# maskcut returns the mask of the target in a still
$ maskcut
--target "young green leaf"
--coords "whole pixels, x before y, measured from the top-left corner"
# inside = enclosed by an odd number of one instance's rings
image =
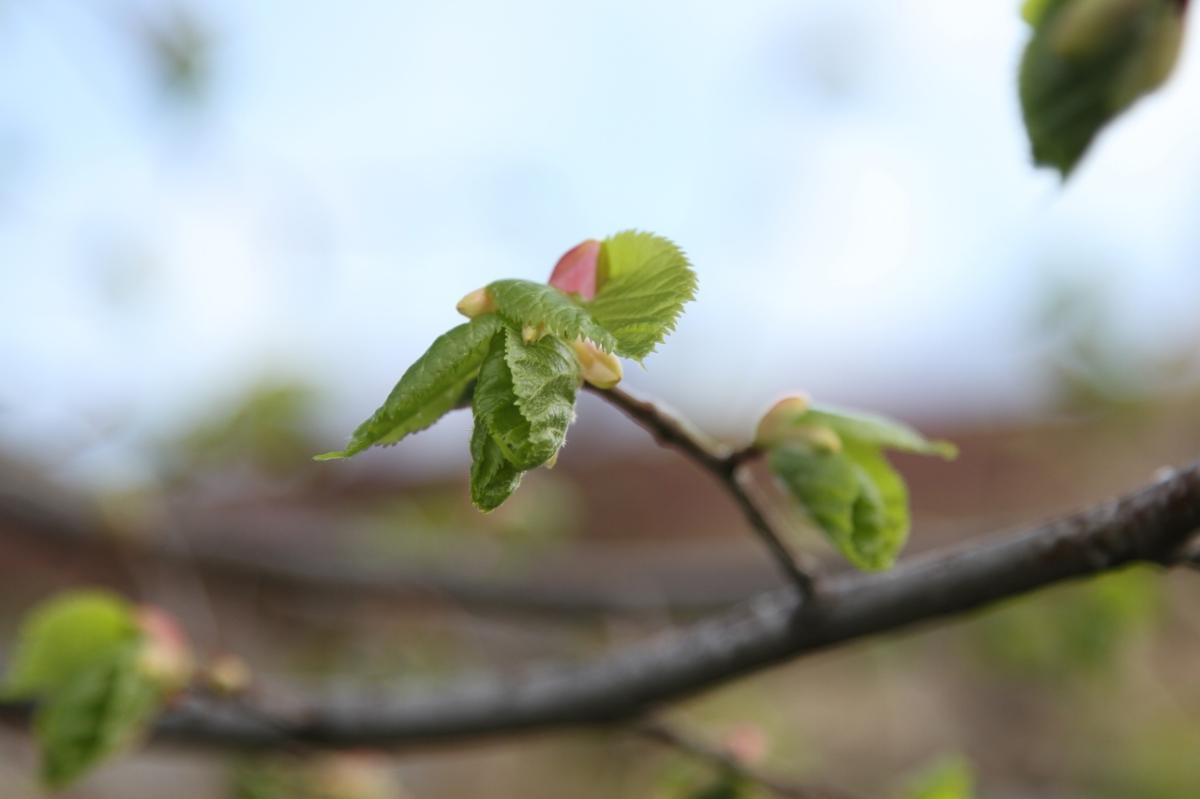
[[[102,591],[89,590],[71,592],[45,602],[30,613],[20,628],[3,692],[10,697],[34,698],[55,692],[78,672],[113,650],[140,640],[140,635],[132,606],[118,596]]]
[[[788,441],[797,441],[813,444],[826,443],[828,448],[837,450],[843,441],[916,454],[939,456],[946,459],[957,458],[957,448],[953,443],[942,440],[930,440],[908,425],[879,415],[824,406],[812,406],[806,397],[798,396],[783,399],[772,406],[759,423],[755,438],[757,445],[768,448]]]
[[[580,365],[572,349],[556,336],[548,336],[527,345],[513,330],[507,330],[505,340],[505,360],[509,369],[516,405],[529,426],[528,447],[539,466],[555,455],[565,442],[567,429],[574,420],[576,395],[580,384]]]
[[[553,286],[524,280],[507,279],[493,282],[486,288],[500,315],[518,330],[526,326],[535,328],[542,327],[545,331],[566,341],[572,341],[581,337],[590,340],[606,352],[612,352],[617,344],[610,332],[599,324],[586,309],[569,296]]]
[[[844,557],[861,570],[878,570],[890,568],[907,539],[909,524],[906,489],[903,482],[877,448],[851,444],[838,451],[797,442],[791,442],[771,449],[769,456],[770,468]]]
[[[318,461],[350,457],[372,446],[394,444],[408,435],[426,428],[459,405],[476,375],[494,337],[503,326],[499,318],[492,314],[480,316],[452,329],[435,340],[428,350],[405,372],[384,403],[370,418],[356,429],[346,449],[317,456]]]
[[[1019,80],[1020,101],[1036,164],[1056,167],[1065,178],[1072,171],[1102,129],[1140,98],[1161,86],[1172,73],[1181,47],[1186,3],[1179,0],[1028,0],[1022,11],[1035,30],[1022,59]]]
[[[163,701],[163,691],[139,668],[139,644],[132,642],[116,648],[67,680],[39,707],[35,723],[35,731],[42,749],[42,779],[49,787],[59,788],[76,779],[101,760],[133,743],[143,732]]]
[[[524,472],[513,465],[506,457],[484,421],[476,417],[470,444],[472,463],[470,471],[470,486],[472,503],[483,512],[490,512],[505,502],[519,486]]]
[[[496,337],[481,369],[474,393],[474,410],[476,418],[482,420],[506,459],[521,471],[536,468],[552,458],[564,442],[567,428],[573,419],[575,394],[578,386],[578,368],[573,356],[561,341],[549,336],[535,343],[525,344],[517,333],[509,329]]]
[[[669,240],[649,233],[626,231],[604,240],[600,248],[595,297],[587,306],[595,321],[611,333],[616,341],[616,351],[623,356],[641,360],[648,356],[675,326],[685,304],[694,298],[698,282],[684,253]]]
[[[917,454],[938,456],[947,459],[954,459],[957,455],[957,448],[953,443],[942,440],[930,440],[908,425],[879,415],[824,406],[814,406],[796,420],[798,426],[810,425],[827,427],[832,430],[843,440],[878,447]]]
[[[553,458],[565,441],[566,431],[573,419],[575,398],[579,383],[579,367],[571,350],[555,336],[547,336],[534,343],[525,343],[516,331],[508,329],[495,337],[480,371],[474,392],[475,429],[472,438],[472,499],[483,511],[494,509],[516,489],[523,472],[541,465]]]
[[[858,560],[850,559],[860,568],[875,570],[891,568],[907,540],[910,528],[907,488],[901,476],[893,468],[879,449],[851,443],[846,445],[843,453],[855,466],[861,495],[854,505],[851,545]]]

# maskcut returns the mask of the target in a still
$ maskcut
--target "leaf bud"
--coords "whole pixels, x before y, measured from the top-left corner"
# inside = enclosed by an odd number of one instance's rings
[[[543,338],[546,334],[546,327],[544,323],[540,323],[536,325],[525,324],[522,328],[522,339],[525,344],[531,344],[536,342]]]
[[[586,382],[600,389],[611,389],[619,384],[623,376],[622,366],[618,358],[612,354],[603,352],[591,342],[584,339],[577,339],[572,345],[581,369],[581,375]]]
[[[205,670],[204,677],[206,685],[217,694],[228,696],[235,696],[245,693],[252,681],[252,673],[247,663],[240,656],[230,653],[225,653],[215,657]]]
[[[787,435],[790,430],[810,408],[810,399],[805,395],[801,394],[784,398],[775,403],[761,418],[757,427],[755,435],[755,443],[764,446],[776,443]]]
[[[469,319],[473,319],[477,317],[495,311],[495,303],[485,286],[467,294],[456,304],[456,310],[461,314]]]
[[[576,294],[585,301],[595,298],[596,290],[597,267],[602,242],[592,239],[588,239],[573,248],[563,255],[556,264],[549,280],[549,284],[568,294]]]
[[[168,693],[173,693],[185,687],[191,678],[193,670],[193,661],[190,644],[177,621],[165,611],[153,606],[139,606],[136,615],[137,625],[142,634],[141,650],[138,655],[138,666],[142,673]]]
[[[836,431],[826,425],[807,422],[805,417],[810,408],[810,401],[807,396],[798,395],[783,399],[772,406],[760,421],[755,434],[755,445],[768,448],[791,442],[806,444],[824,452],[836,453],[841,451],[843,444]]]

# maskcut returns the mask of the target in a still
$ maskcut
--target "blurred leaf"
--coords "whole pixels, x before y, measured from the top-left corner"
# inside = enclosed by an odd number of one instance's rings
[[[19,631],[6,680],[5,694],[14,697],[35,697],[54,693],[85,669],[111,652],[137,641],[140,636],[131,606],[118,596],[102,591],[89,590],[69,592],[43,603],[28,614]]]
[[[163,4],[155,12],[131,17],[131,28],[145,52],[163,93],[170,99],[193,104],[203,99],[210,85],[212,76],[212,59],[215,41],[213,32],[191,7],[182,3]]]
[[[550,285],[523,280],[507,279],[493,282],[486,287],[500,316],[519,329],[526,327],[542,328],[547,332],[568,342],[582,337],[590,340],[606,352],[612,352],[617,344],[613,336],[594,319],[586,309],[568,295]]]
[[[657,774],[651,794],[658,799],[757,799],[766,795],[759,787],[728,768],[720,767],[714,768],[712,764],[689,757],[678,755],[671,758],[669,766]]]
[[[231,778],[231,799],[400,799],[403,793],[390,772],[386,759],[376,756],[352,753],[313,756],[304,760],[292,758],[262,758],[243,760],[236,763]]]
[[[230,778],[230,799],[296,799],[301,796],[301,779],[297,768],[288,768],[274,760],[262,758],[236,760]]]
[[[73,781],[101,760],[125,748],[140,736],[162,702],[163,694],[157,683],[144,673],[139,662],[140,648],[135,641],[118,647],[74,674],[51,694],[39,707],[35,723],[36,734],[42,749],[42,778],[49,787],[61,787]]]
[[[1161,585],[1155,574],[1144,568],[1134,568],[1122,572],[1100,576],[1081,584],[1052,589],[1036,596],[1015,600],[982,617],[974,629],[974,639],[978,651],[987,665],[1024,676],[1064,679],[1086,672],[1096,672],[1113,667],[1117,653],[1132,636],[1146,628],[1157,619],[1161,608]]]
[[[586,306],[596,322],[612,334],[616,341],[615,350],[620,354],[640,361],[650,354],[675,327],[684,305],[695,298],[697,279],[684,253],[671,241],[653,234],[626,230],[603,241],[599,254],[596,297]]]
[[[1047,368],[1058,403],[1064,410],[1075,413],[1121,413],[1131,417],[1144,416],[1157,400],[1170,393],[1194,393],[1199,375],[1197,371],[1198,344],[1189,339],[1167,350],[1140,346],[1132,331],[1123,326],[1113,306],[1116,288],[1101,282],[1091,273],[1088,279],[1072,279],[1054,274],[1041,293],[1034,318],[1034,332],[1046,352]]]
[[[170,446],[167,455],[177,462],[170,467],[175,473],[189,475],[198,471],[222,469],[234,464],[250,463],[266,473],[283,474],[293,470],[308,460],[308,455],[316,445],[313,436],[317,406],[317,394],[308,386],[288,380],[268,379],[249,387],[234,401],[179,436]]]
[[[356,429],[346,449],[317,456],[318,460],[340,459],[352,456],[372,446],[385,446],[394,444],[410,434],[427,428],[459,404],[475,377],[497,333],[503,327],[495,315],[484,315],[456,327],[436,339],[430,347],[404,374],[384,403],[370,418]]]
[[[932,766],[913,779],[901,794],[904,799],[972,799],[974,792],[972,771],[968,763],[962,758],[955,757],[946,759]]]
[[[753,795],[752,787],[747,781],[732,771],[725,771],[706,785],[681,795],[687,799],[748,799]]]
[[[1035,29],[1022,59],[1019,81],[1020,98],[1035,163],[1056,167],[1064,176],[1069,175],[1102,128],[1132,105],[1136,100],[1161,86],[1171,74],[1178,56],[1183,33],[1185,3],[1175,0],[1034,0],[1025,4],[1024,13]]]
[[[1156,723],[1128,730],[1120,745],[1109,748],[1087,777],[1095,786],[1090,795],[1106,799],[1125,799],[1130,796],[1139,799],[1178,799],[1185,797],[1200,796],[1200,757],[1195,756],[1200,749],[1200,735],[1195,724],[1174,722]]]
[[[585,510],[575,482],[563,471],[540,470],[524,477],[519,491],[493,512],[481,516],[472,506],[462,502],[461,490],[457,486],[423,491],[392,499],[377,505],[357,508],[355,528],[363,534],[353,539],[363,544],[357,555],[374,567],[384,559],[451,569],[456,573],[478,569],[480,573],[517,572],[532,559],[537,559],[579,531]]]
[[[1022,16],[1025,21],[1031,25],[1036,26],[1040,22],[1052,0],[1025,0],[1022,7]]]

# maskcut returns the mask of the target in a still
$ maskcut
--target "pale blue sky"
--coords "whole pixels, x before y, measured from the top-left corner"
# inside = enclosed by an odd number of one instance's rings
[[[451,2],[429,3],[213,2],[195,4],[220,34],[213,95],[199,112],[170,108],[151,91],[140,55],[112,18],[121,0],[11,0],[0,6],[0,359],[0,437],[23,447],[101,434],[110,418],[136,419],[114,446],[198,412],[265,368],[307,376],[330,385],[339,429],[369,413],[430,339],[457,320],[452,307],[462,294],[496,277],[544,278],[560,253],[581,239],[636,226],[672,236],[691,254],[701,279],[701,295],[668,345],[629,380],[710,424],[732,429],[788,387],[915,417],[986,417],[1038,406],[1037,355],[1028,335],[1030,306],[1050,266],[1096,271],[1115,285],[1122,325],[1149,343],[1196,337],[1200,197],[1200,66],[1194,36],[1175,82],[1111,130],[1067,187],[1029,165],[1015,98],[1014,73],[1025,32],[1014,2],[965,3],[960,0],[804,0],[745,2]],[[413,452],[462,458],[462,424],[458,420],[424,436]]]

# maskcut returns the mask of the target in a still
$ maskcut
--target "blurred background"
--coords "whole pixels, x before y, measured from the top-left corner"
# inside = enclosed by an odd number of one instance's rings
[[[368,691],[418,692],[461,676],[579,657],[629,643],[775,584],[771,565],[707,477],[588,396],[557,470],[532,474],[510,505],[487,518],[470,509],[465,488],[468,416],[457,414],[400,446],[337,464],[312,464],[309,455],[338,447],[435,336],[456,322],[456,299],[499,276],[544,280],[559,255],[580,240],[636,226],[672,237],[690,253],[701,291],[666,347],[626,375],[629,387],[659,397],[730,443],[746,440],[760,411],[788,390],[892,414],[961,444],[957,464],[898,461],[912,485],[915,551],[1043,518],[1144,482],[1156,468],[1200,453],[1200,193],[1200,40],[1192,36],[1174,80],[1107,131],[1069,184],[1031,166],[1016,100],[1015,71],[1026,36],[1016,0],[982,4],[935,0],[548,3],[241,3],[219,0],[0,0],[0,642],[29,604],[69,585],[105,584],[177,612],[204,653],[237,652],[253,664],[264,703]],[[714,740],[753,728],[774,771],[887,797],[899,777],[947,755],[970,761],[984,797],[1186,797],[1200,795],[1197,580],[1136,571],[1029,599],[936,630],[858,644],[734,684],[671,712]],[[305,766],[154,750],[100,771],[68,795],[271,798],[300,770],[346,771],[380,796],[687,796],[710,775],[683,758],[614,732],[547,735]],[[21,736],[5,733],[0,750],[4,796],[33,796],[33,750]],[[820,540],[794,518],[795,540],[837,567]]]

